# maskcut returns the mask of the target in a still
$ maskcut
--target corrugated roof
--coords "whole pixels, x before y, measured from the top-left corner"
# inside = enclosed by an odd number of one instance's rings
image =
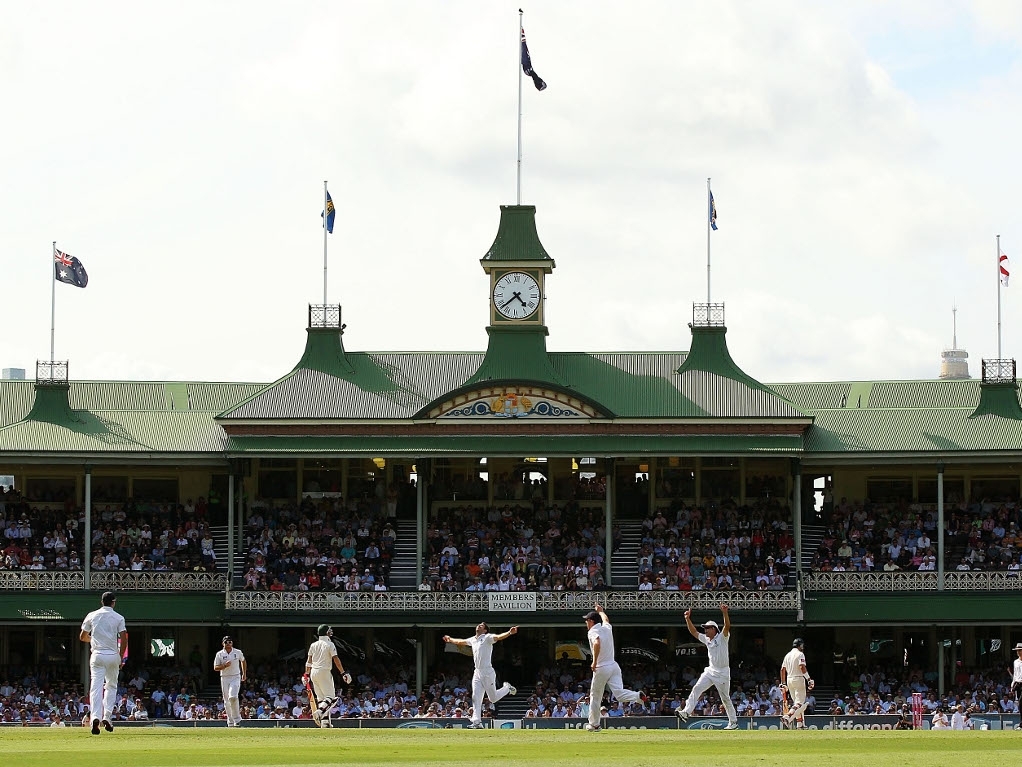
[[[946,380],[948,381],[933,380],[935,381],[913,381],[879,382],[874,383],[870,393],[868,407],[873,408],[975,408],[979,400],[979,389],[975,381]]]
[[[34,381],[6,380],[0,380],[0,428],[23,420],[31,410],[35,399]]]
[[[43,421],[23,421],[0,429],[0,453],[127,453],[164,452],[195,453],[222,453],[227,447],[226,434],[216,421],[212,412],[163,411],[155,412],[131,411],[102,411],[94,413],[77,409],[74,413],[77,423],[62,424]]]
[[[931,452],[937,454],[964,451],[1022,451],[1022,421],[990,415],[970,419],[971,410],[967,408],[953,409],[851,409],[818,411],[813,425],[806,433],[806,452],[899,453]]]
[[[216,413],[220,413],[234,406],[265,388],[266,384],[208,383],[188,383],[187,388],[189,409],[196,411],[212,411]]]
[[[773,384],[769,385],[773,390],[803,411],[813,411],[825,408],[836,408],[843,407],[851,387],[850,383],[792,383],[790,384]]]
[[[72,409],[91,410],[130,410],[153,411],[171,409],[171,402],[162,383],[140,382],[124,382],[109,381],[105,382],[71,382],[68,400]]]

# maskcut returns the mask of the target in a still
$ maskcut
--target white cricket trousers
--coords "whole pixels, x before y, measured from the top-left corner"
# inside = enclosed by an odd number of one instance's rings
[[[94,653],[90,657],[90,671],[91,675],[90,690],[90,719],[98,719],[112,722],[117,696],[118,681],[121,659],[117,653]]]
[[[491,703],[495,703],[510,693],[510,685],[507,681],[497,690],[496,685],[496,673],[492,667],[487,669],[476,669],[473,675],[472,688],[473,712],[470,720],[474,723],[481,723],[482,719],[483,701],[484,693]]]
[[[600,710],[605,689],[609,689],[614,699],[624,703],[640,702],[641,698],[640,692],[623,688],[622,673],[619,665],[616,661],[609,664],[599,666],[594,670],[590,690],[590,701],[589,724],[594,727],[600,726],[601,717]]]
[[[332,672],[330,666],[322,669],[313,668],[310,673],[310,678],[315,696],[317,700],[317,704],[321,704],[328,700],[335,697],[336,691],[333,679]]]
[[[684,707],[684,711],[688,714],[692,714],[696,704],[704,693],[712,686],[716,687],[730,723],[737,723],[737,714],[730,697],[730,671],[718,672],[707,667],[694,685]]]
[[[232,675],[221,675],[221,685],[223,697],[225,705],[225,713],[228,724],[237,725],[241,720],[240,703],[239,699],[241,680],[240,674]]]
[[[787,687],[792,700],[792,704],[789,710],[789,721],[794,722],[802,717],[807,705],[807,684],[806,679],[802,676],[792,676],[787,679]]]

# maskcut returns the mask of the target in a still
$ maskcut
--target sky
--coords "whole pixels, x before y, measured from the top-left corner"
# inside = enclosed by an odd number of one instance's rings
[[[484,351],[489,282],[479,263],[496,233],[500,205],[516,203],[519,2],[275,2],[98,2],[8,3],[0,30],[0,72],[5,102],[0,135],[0,367],[33,368],[50,356],[52,244],[81,260],[90,275],[87,289],[55,285],[55,358],[68,361],[71,380],[273,381],[289,372],[303,354],[308,304],[323,301],[323,183],[326,179],[338,213],[329,243],[327,301],[341,304],[348,351]],[[534,68],[550,86],[542,93],[523,80],[522,204],[536,205],[539,235],[557,266],[546,282],[550,351],[675,351],[689,348],[692,303],[707,301],[706,185],[711,176],[719,227],[711,237],[711,300],[725,303],[730,353],[747,373],[764,382],[935,378],[952,339],[952,305],[957,305],[957,339],[978,378],[981,358],[997,357],[996,234],[1016,276],[1001,293],[1003,357],[1022,356],[1022,151],[1022,5],[1013,0],[828,2],[549,0],[522,8]]]

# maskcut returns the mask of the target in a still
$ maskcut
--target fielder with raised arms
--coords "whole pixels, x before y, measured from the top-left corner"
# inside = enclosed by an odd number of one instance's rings
[[[351,684],[352,678],[345,670],[337,654],[336,647],[332,639],[333,635],[332,627],[322,623],[317,630],[317,640],[311,644],[306,663],[306,669],[302,681],[307,685],[311,682],[316,701],[316,705],[312,712],[313,719],[321,729],[331,727],[330,712],[336,701],[336,691],[331,670],[335,666],[346,684]]]
[[[519,627],[513,626],[503,634],[491,634],[487,623],[483,622],[477,625],[475,636],[465,639],[456,639],[444,634],[443,639],[445,643],[468,646],[472,649],[475,668],[472,683],[472,692],[473,708],[469,728],[476,729],[485,728],[482,722],[483,694],[494,704],[507,695],[517,695],[517,689],[506,681],[500,689],[496,689],[496,673],[492,666],[492,650],[495,643],[504,640],[517,633]]]
[[[693,686],[684,707],[677,709],[677,716],[686,722],[694,711],[696,704],[704,693],[712,686],[716,687],[729,722],[723,729],[730,730],[739,729],[736,710],[730,697],[730,676],[729,643],[731,632],[729,608],[726,604],[721,604],[720,608],[723,615],[724,625],[722,630],[715,621],[707,621],[702,627],[705,633],[700,633],[691,620],[692,609],[687,609],[684,614],[686,625],[691,635],[707,647],[709,664]]]

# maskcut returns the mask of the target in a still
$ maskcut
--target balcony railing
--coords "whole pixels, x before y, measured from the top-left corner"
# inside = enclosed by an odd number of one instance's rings
[[[805,592],[850,592],[863,593],[938,591],[938,573],[932,571],[920,572],[897,572],[811,572],[803,576],[802,585]],[[945,573],[944,590],[951,591],[1022,591],[1022,578],[1017,572],[1005,571],[963,571],[950,571]]]
[[[232,611],[271,612],[431,612],[439,613],[484,612],[489,611],[489,595],[485,593],[379,592],[351,593],[232,591],[227,594],[227,609]],[[612,614],[635,612],[682,612],[689,608],[700,611],[717,612],[722,602],[737,610],[794,611],[799,608],[798,593],[793,591],[708,592],[542,592],[536,593],[536,612],[549,613],[575,612],[581,617],[597,600]]]
[[[99,591],[105,590],[128,591],[223,592],[227,587],[227,575],[219,573],[180,572],[116,572],[96,571],[91,574],[91,589]],[[80,571],[0,571],[0,591],[74,591],[85,589],[84,573]]]
[[[692,308],[692,327],[721,327],[725,325],[725,305],[722,303],[693,303]]]

